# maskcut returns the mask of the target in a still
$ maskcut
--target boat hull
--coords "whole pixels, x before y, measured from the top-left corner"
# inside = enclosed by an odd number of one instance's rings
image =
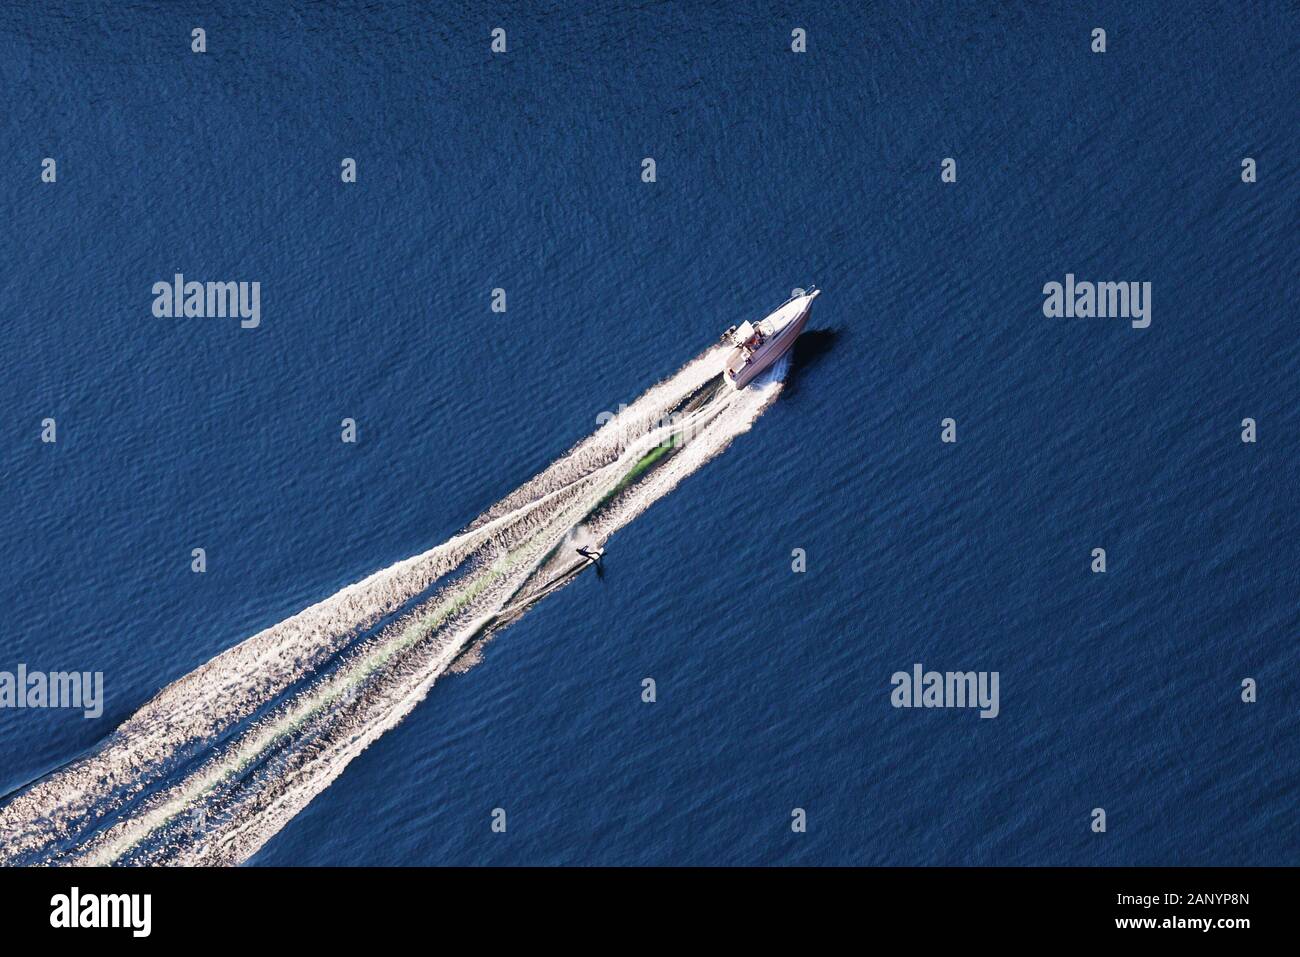
[[[802,306],[794,317],[790,318],[738,368],[734,368],[737,358],[734,353],[724,373],[724,379],[736,390],[743,389],[758,376],[768,369],[791,348],[810,318],[812,303],[820,291],[815,291],[803,298]]]

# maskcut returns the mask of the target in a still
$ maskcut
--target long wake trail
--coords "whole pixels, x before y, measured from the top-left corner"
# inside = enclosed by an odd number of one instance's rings
[[[743,391],[733,391],[720,380],[725,350],[716,345],[649,390],[554,463],[439,546],[380,570],[223,652],[158,693],[111,734],[97,749],[16,792],[0,808],[0,865],[237,864],[248,859],[339,775],[350,761],[421,702],[439,677],[472,661],[481,642],[582,572],[587,562],[575,553],[576,544],[598,546],[746,431],[780,392],[788,358]]]

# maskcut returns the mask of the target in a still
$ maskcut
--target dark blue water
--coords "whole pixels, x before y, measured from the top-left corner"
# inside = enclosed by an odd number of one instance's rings
[[[613,538],[604,581],[585,575],[496,637],[478,668],[447,679],[252,859],[255,864],[591,863],[608,864],[1285,864],[1297,859],[1298,534],[1297,149],[1298,14],[1286,4],[915,5],[865,4],[335,5],[43,4],[19,0],[0,9],[0,296],[1,668],[103,670],[106,714],[0,709],[0,793],[19,786],[91,748],[162,686],[349,582],[446,539],[736,322],[761,317],[801,284],[824,287],[780,400],[725,452]],[[1001,714],[891,708],[889,676],[913,665],[1001,673]],[[262,322],[153,318],[151,286],[174,275],[262,282]],[[1042,286],[1065,277],[1152,283],[1152,322],[1044,318]],[[489,54],[491,27],[507,29],[509,53]],[[358,183],[340,183],[342,157],[357,158]],[[356,446],[338,440],[344,416],[360,425]],[[207,29],[208,53],[189,52],[192,27]],[[1107,549],[1108,573],[1089,573],[1092,548]],[[44,417],[58,420],[58,444],[39,442]],[[44,156],[58,159],[57,184],[39,181]],[[958,182],[940,183],[942,158],[957,158]],[[807,809],[808,833],[791,833],[791,808]],[[808,30],[808,53],[790,52],[792,28]],[[942,418],[957,419],[957,444],[940,443]],[[508,833],[491,833],[492,808],[508,810]],[[202,546],[210,570],[191,574],[190,549]],[[1107,29],[1107,53],[1089,52],[1094,26]],[[488,309],[494,287],[507,289],[508,313]],[[1258,421],[1258,443],[1240,441],[1242,418]],[[658,183],[640,182],[642,158],[656,159]],[[1106,808],[1108,832],[1090,832],[1092,808]],[[658,703],[639,700],[645,676],[658,681]],[[1239,700],[1244,677],[1258,681],[1258,703]],[[808,572],[791,573],[791,549],[807,550]],[[1258,183],[1240,181],[1245,156],[1258,161]]]

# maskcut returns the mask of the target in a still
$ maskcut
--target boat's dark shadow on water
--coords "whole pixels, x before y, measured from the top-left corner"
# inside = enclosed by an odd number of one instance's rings
[[[843,335],[839,330],[833,329],[806,330],[795,342],[791,352],[791,362],[783,390],[783,398],[787,399],[797,394],[803,377],[833,348],[842,343]]]

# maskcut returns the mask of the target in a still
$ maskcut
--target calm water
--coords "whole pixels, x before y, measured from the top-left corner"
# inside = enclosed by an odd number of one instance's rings
[[[344,585],[444,540],[716,338],[812,281],[824,288],[780,399],[734,444],[611,540],[605,580],[587,574],[494,638],[478,667],[447,679],[251,859],[254,864],[1194,864],[1294,863],[1299,847],[1297,455],[1297,16],[1287,4],[970,5],[602,4],[598,7],[274,3],[202,14],[165,4],[50,6],[21,0],[0,9],[0,221],[0,475],[3,493],[0,668],[103,670],[106,714],[0,709],[0,793],[18,788],[95,746],[162,686]],[[890,675],[913,665],[1001,673],[1001,716],[890,707]],[[151,285],[174,275],[262,283],[262,322],[153,318]],[[1043,284],[1065,277],[1152,283],[1152,323],[1043,317]],[[342,417],[359,422],[356,446],[338,441]],[[191,27],[207,29],[208,53],[189,52]],[[1107,549],[1107,574],[1088,573],[1092,548]],[[500,25],[510,52],[491,56],[489,30]],[[38,441],[44,417],[58,419],[57,445]],[[490,832],[492,808],[508,809],[508,834]],[[791,808],[807,808],[808,833],[790,832]],[[57,184],[39,182],[44,156],[58,159]],[[942,418],[957,419],[958,443],[939,442]],[[940,183],[939,163],[957,158],[958,183]],[[1092,27],[1107,29],[1107,53],[1089,52]],[[358,183],[339,180],[343,156],[358,160]],[[193,547],[207,549],[208,573],[189,572]],[[1089,832],[1092,808],[1106,808],[1108,833]],[[1240,702],[1242,678],[1257,679],[1259,702]],[[808,53],[790,52],[792,28],[807,29]],[[1240,442],[1242,418],[1258,421],[1259,442]],[[656,678],[659,702],[640,702],[643,677]],[[1258,183],[1240,181],[1244,156],[1258,161]],[[791,573],[791,549],[807,550],[808,572]],[[507,289],[508,312],[489,311],[494,287]],[[656,159],[658,182],[640,182],[642,158]]]

